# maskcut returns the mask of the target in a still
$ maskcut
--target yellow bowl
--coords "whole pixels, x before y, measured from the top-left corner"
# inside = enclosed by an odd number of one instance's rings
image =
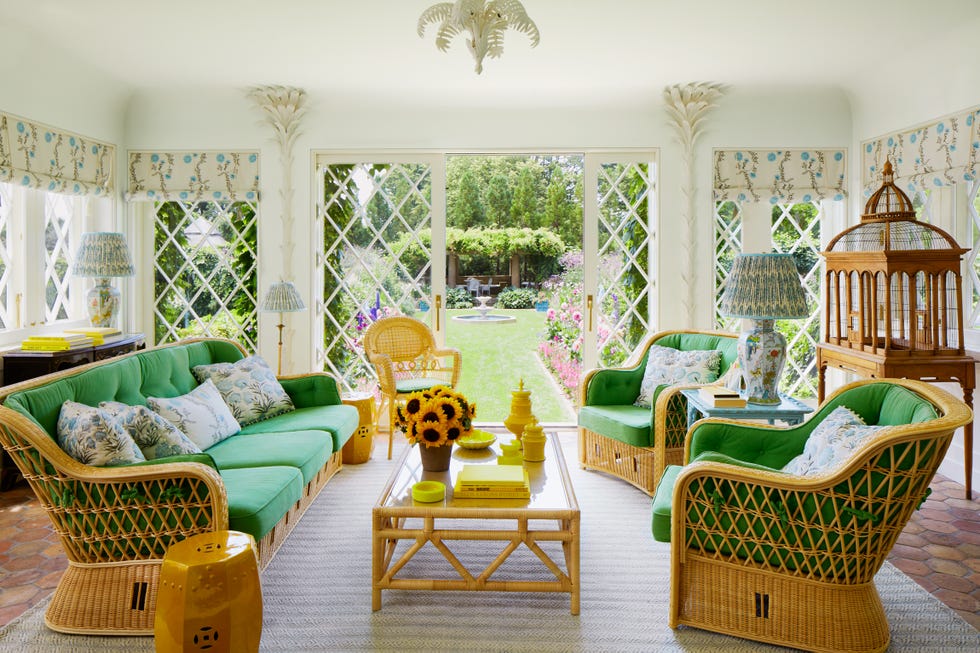
[[[421,481],[413,485],[412,490],[412,496],[414,500],[421,502],[429,503],[441,501],[445,496],[446,487],[443,483],[436,481]]]
[[[481,449],[489,447],[497,440],[495,434],[480,430],[473,430],[469,436],[459,438],[455,441],[458,445],[466,449]]]

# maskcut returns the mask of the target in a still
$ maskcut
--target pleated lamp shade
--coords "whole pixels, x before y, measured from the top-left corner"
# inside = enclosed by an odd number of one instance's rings
[[[298,312],[306,309],[305,305],[298,291],[292,282],[283,281],[272,284],[269,288],[261,305],[261,310],[265,312]]]
[[[72,270],[74,276],[103,278],[110,277],[125,277],[132,276],[135,270],[131,259],[124,235],[116,232],[89,232],[83,234],[81,243]]]

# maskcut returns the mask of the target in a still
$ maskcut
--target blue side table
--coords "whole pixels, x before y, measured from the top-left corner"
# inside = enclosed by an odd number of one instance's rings
[[[775,424],[776,419],[782,421],[789,425],[801,424],[807,414],[811,413],[814,409],[794,398],[787,395],[780,395],[782,402],[777,405],[748,404],[744,407],[735,408],[731,407],[716,407],[706,404],[701,398],[698,389],[686,389],[681,391],[687,400],[688,408],[687,417],[689,429],[700,417],[713,417],[743,420],[764,419],[770,424]]]

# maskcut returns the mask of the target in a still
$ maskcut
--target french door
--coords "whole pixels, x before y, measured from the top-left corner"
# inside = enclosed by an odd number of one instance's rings
[[[316,225],[318,286],[323,292],[315,298],[317,365],[338,377],[348,389],[371,390],[376,380],[360,346],[364,330],[374,320],[389,314],[406,314],[427,322],[441,344],[445,339],[446,243],[446,153],[330,152],[316,155],[316,178],[320,193]],[[566,340],[573,363],[581,369],[619,364],[655,326],[656,288],[656,152],[577,152],[583,158],[582,242],[566,244],[571,252],[580,248],[580,271],[568,293],[572,311],[580,319],[576,337]]]

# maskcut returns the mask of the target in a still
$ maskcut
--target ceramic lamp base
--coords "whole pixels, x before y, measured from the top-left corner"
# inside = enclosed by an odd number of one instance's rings
[[[772,405],[781,403],[778,391],[779,380],[785,363],[786,345],[786,338],[773,328],[774,320],[754,320],[752,328],[740,335],[738,343],[738,359],[743,372],[746,402],[754,404]]]
[[[96,284],[87,294],[86,301],[91,327],[117,327],[118,310],[120,299],[120,292],[109,284],[109,278],[102,278],[97,280]]]

